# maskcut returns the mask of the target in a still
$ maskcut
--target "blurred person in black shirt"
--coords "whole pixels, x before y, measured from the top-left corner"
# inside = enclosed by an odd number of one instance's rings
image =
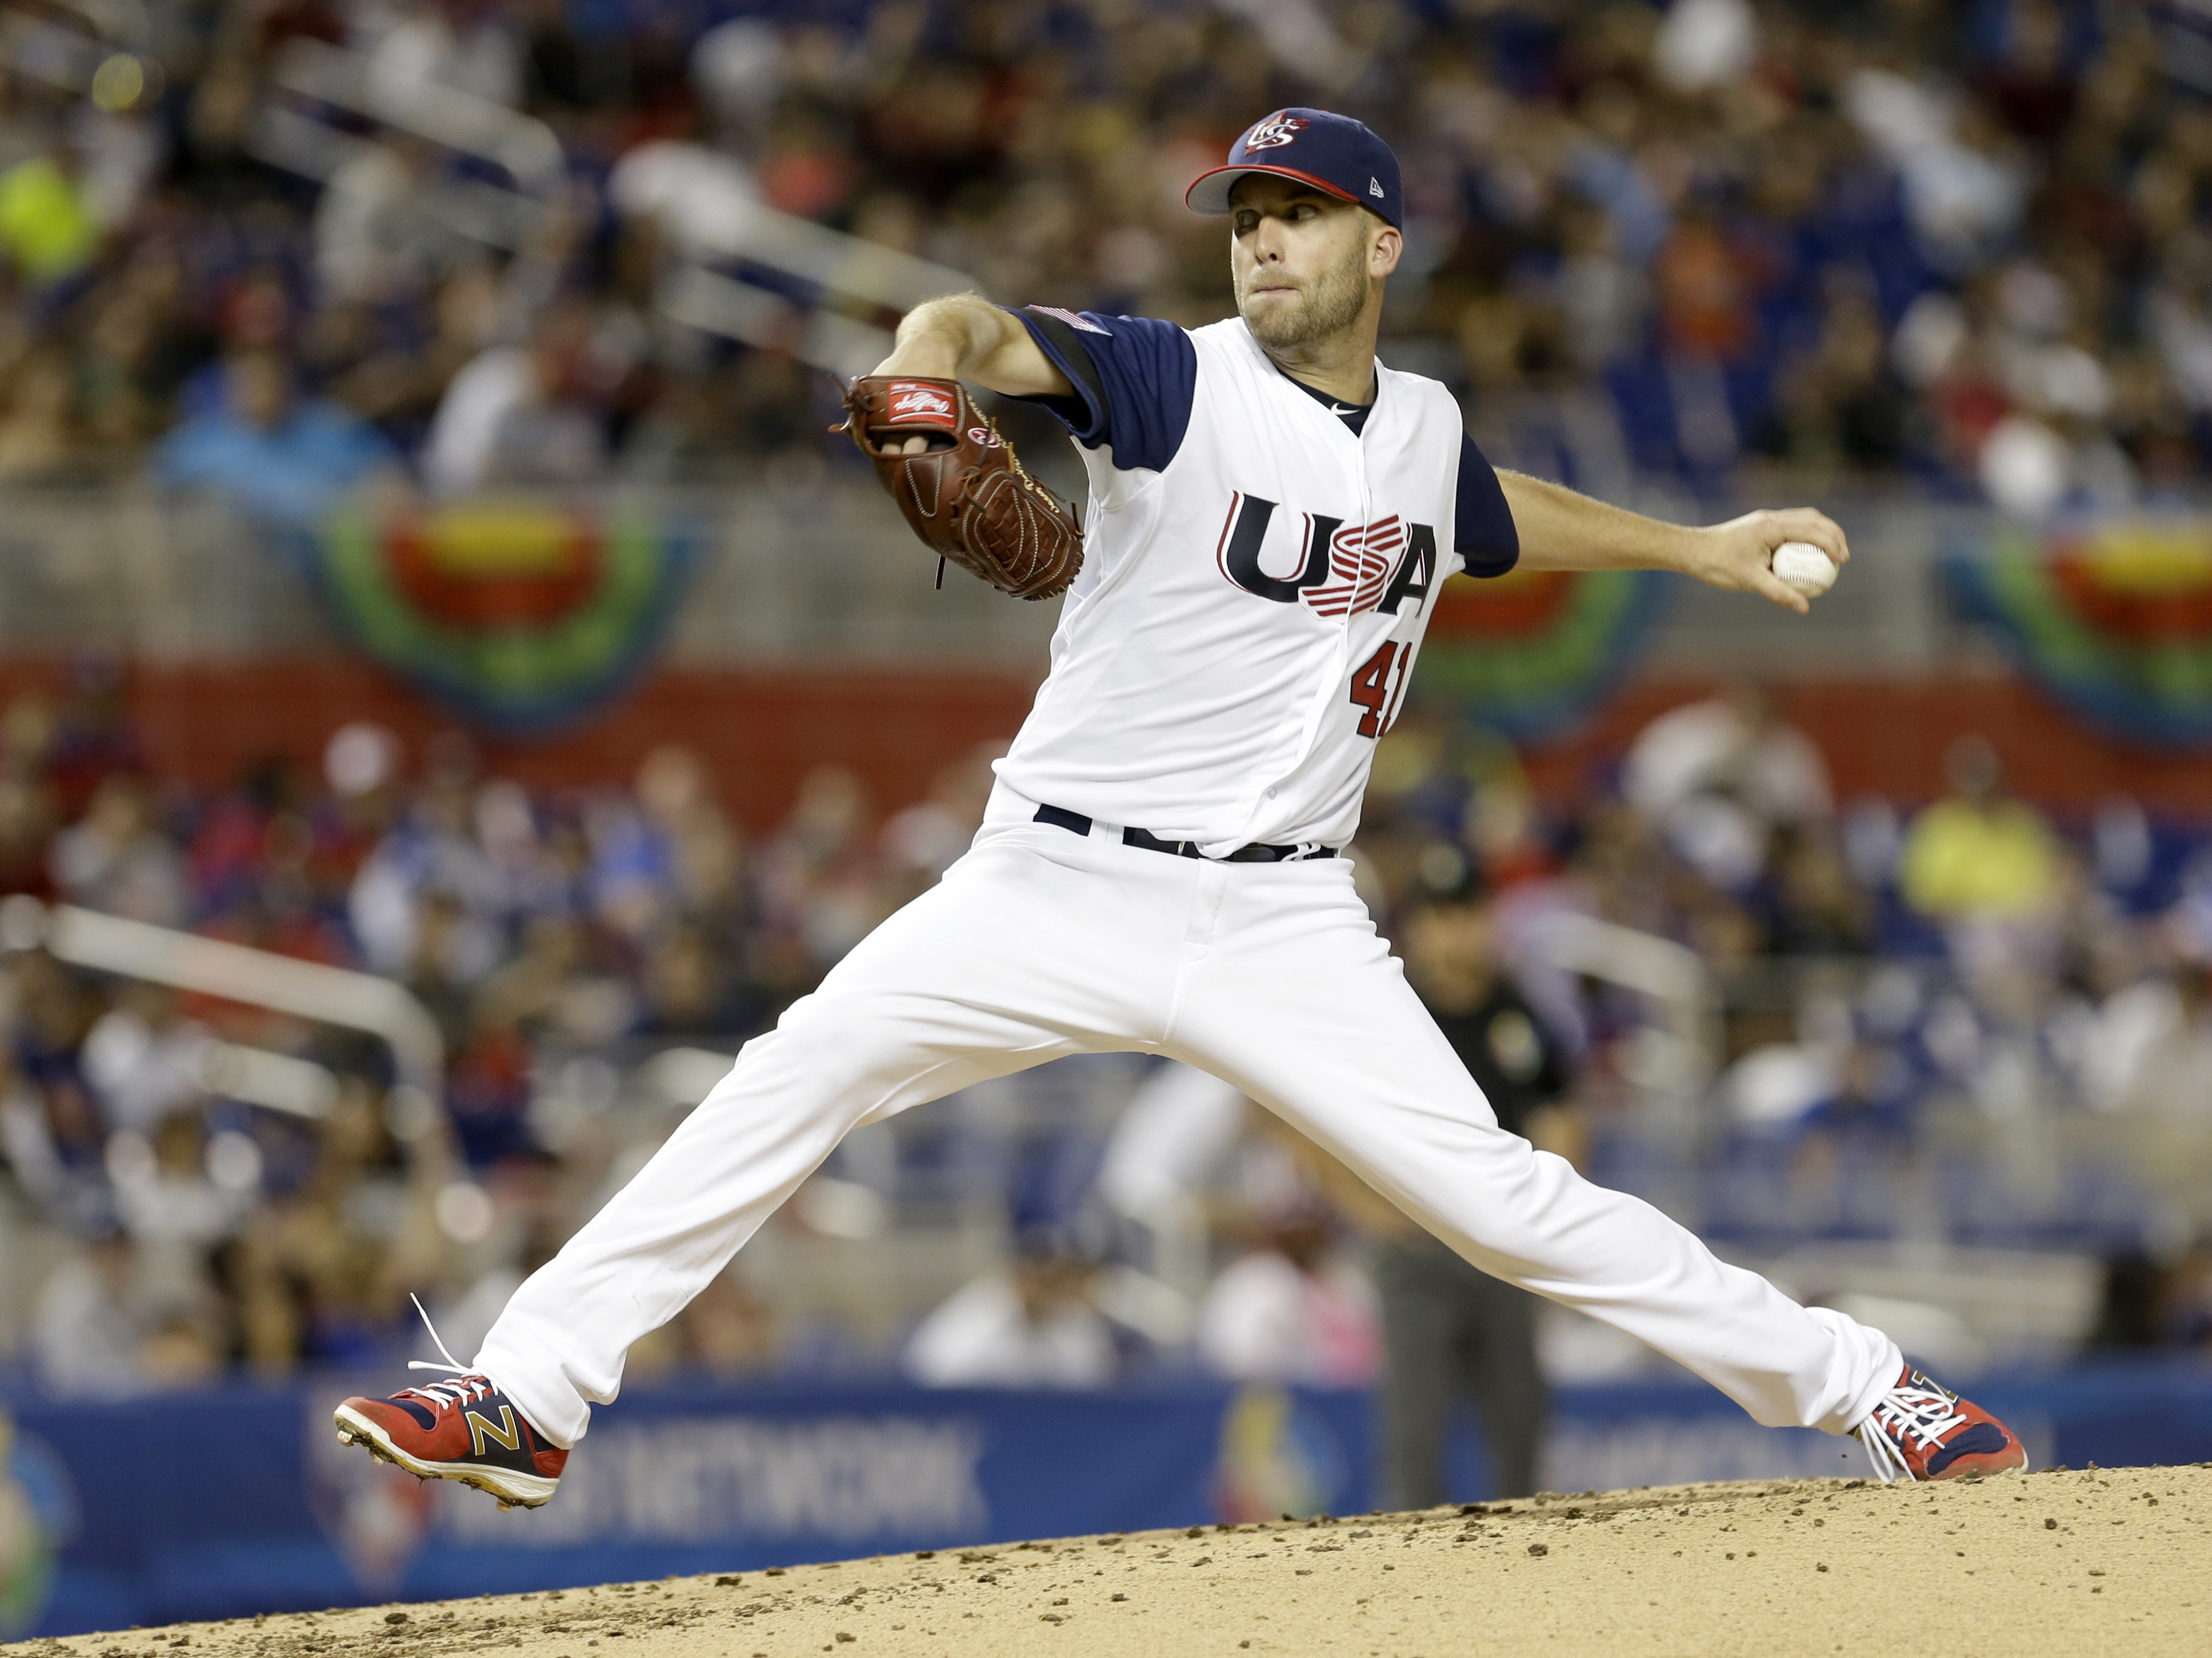
[[[1495,1497],[1531,1494],[1548,1402],[1535,1351],[1534,1297],[1480,1272],[1386,1206],[1377,1205],[1373,1273],[1381,1303],[1385,1351],[1380,1409],[1387,1503],[1396,1509],[1432,1508],[1447,1501],[1444,1461],[1449,1418],[1455,1404],[1471,1402],[1480,1418]],[[1467,873],[1416,902],[1395,929],[1409,980],[1507,1131],[1546,1143],[1557,1137],[1571,1078],[1565,1054],[1500,965],[1495,926],[1480,877]]]

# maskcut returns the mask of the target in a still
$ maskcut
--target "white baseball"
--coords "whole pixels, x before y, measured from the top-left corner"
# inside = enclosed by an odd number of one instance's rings
[[[1825,593],[1837,580],[1838,568],[1823,549],[1807,542],[1793,541],[1781,544],[1771,555],[1771,568],[1774,575],[1785,585],[1810,598]]]

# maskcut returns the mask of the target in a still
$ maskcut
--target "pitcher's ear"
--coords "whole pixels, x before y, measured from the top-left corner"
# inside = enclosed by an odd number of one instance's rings
[[[1384,223],[1375,236],[1370,249],[1370,274],[1378,277],[1387,276],[1394,272],[1401,258],[1403,251],[1403,236],[1398,228]]]

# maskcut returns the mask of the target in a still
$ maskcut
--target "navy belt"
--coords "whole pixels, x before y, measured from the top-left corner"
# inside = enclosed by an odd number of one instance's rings
[[[1338,849],[1323,847],[1301,850],[1299,847],[1253,843],[1239,847],[1215,861],[1243,862],[1281,862],[1338,856]],[[1126,827],[1121,835],[1123,845],[1172,855],[1192,858],[1205,858],[1194,841],[1166,840],[1139,828]],[[1050,824],[1087,837],[1094,826],[1091,817],[1050,805],[1040,805],[1033,820]]]

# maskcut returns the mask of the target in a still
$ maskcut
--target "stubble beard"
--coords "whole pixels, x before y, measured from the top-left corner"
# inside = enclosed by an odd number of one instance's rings
[[[1368,299],[1367,249],[1356,243],[1341,261],[1298,292],[1295,305],[1272,304],[1255,314],[1240,282],[1237,307],[1254,338],[1264,347],[1278,350],[1297,350],[1346,331],[1358,320]]]

